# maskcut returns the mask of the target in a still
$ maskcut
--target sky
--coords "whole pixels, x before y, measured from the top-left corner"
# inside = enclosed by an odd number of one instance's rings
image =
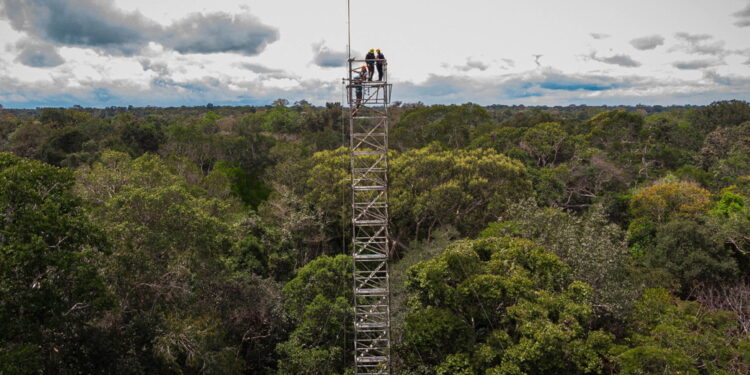
[[[380,48],[388,59],[389,83],[393,84],[392,100],[410,103],[445,104],[603,105],[659,105],[708,104],[717,100],[750,100],[750,0],[460,0],[351,0],[351,51],[359,59],[371,48]],[[0,0],[0,105],[7,108],[119,106],[266,105],[281,97],[292,102],[303,100],[319,105],[343,100],[342,77],[346,76],[347,40],[347,0]]]

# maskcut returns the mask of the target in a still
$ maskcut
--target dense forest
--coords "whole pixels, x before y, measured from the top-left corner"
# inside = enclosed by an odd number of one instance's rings
[[[396,374],[750,374],[750,104],[723,100],[703,107],[550,107],[396,104],[391,111],[390,176],[393,365]],[[264,107],[104,108],[0,110],[0,374],[351,374],[353,364],[348,112],[337,103],[318,106],[281,100]]]

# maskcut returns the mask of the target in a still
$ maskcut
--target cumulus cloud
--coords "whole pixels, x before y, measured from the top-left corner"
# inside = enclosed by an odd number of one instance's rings
[[[708,70],[703,73],[705,79],[710,81],[719,85],[725,86],[730,89],[737,90],[747,89],[750,88],[750,78],[744,76],[726,75],[722,75],[712,70]]]
[[[589,35],[594,39],[598,40],[605,39],[609,38],[610,36],[609,34],[599,33],[590,33]]]
[[[649,50],[654,49],[659,46],[664,44],[665,38],[659,35],[653,35],[649,36],[646,36],[634,39],[629,42],[635,48],[639,50]]]
[[[34,0],[18,1],[4,0],[2,15],[9,20],[12,27],[17,30],[26,32],[30,35],[60,45],[93,47],[115,53],[132,54],[148,41],[148,35],[158,30],[158,24],[143,17],[140,13],[125,13],[114,8],[111,0],[98,1],[88,0]]]
[[[467,71],[477,69],[477,70],[484,71],[488,69],[489,65],[483,62],[469,58],[468,57],[466,64],[460,67],[460,70],[465,71]]]
[[[320,67],[327,68],[343,67],[346,63],[348,58],[346,51],[335,51],[326,46],[324,42],[320,42],[312,44],[313,55],[314,53],[313,63]],[[351,53],[355,56],[358,54],[353,52]]]
[[[295,75],[288,73],[281,69],[276,69],[268,67],[264,65],[254,63],[244,62],[234,64],[234,66],[238,67],[242,69],[248,70],[260,76],[264,79],[276,79],[280,80],[297,79]]]
[[[608,64],[616,65],[624,67],[637,67],[641,66],[641,63],[632,59],[630,56],[623,54],[617,54],[612,56],[606,57],[597,56],[595,52],[593,52],[588,56],[593,60]]]
[[[256,73],[264,74],[273,73],[282,73],[283,71],[279,69],[275,69],[267,67],[263,65],[252,63],[239,63],[238,66]]]
[[[64,63],[64,59],[59,55],[56,48],[50,44],[45,42],[28,38],[24,38],[16,43],[15,48],[20,52],[15,61],[27,66],[41,68],[53,67],[58,66]]]
[[[709,40],[713,38],[714,37],[708,34],[692,34],[684,32],[679,32],[675,34],[675,38],[681,39],[694,44],[699,43],[703,41]]]
[[[195,13],[165,28],[157,40],[166,47],[173,49],[181,53],[204,53],[234,52],[249,55],[256,55],[263,51],[268,44],[278,40],[279,34],[277,30],[263,24],[255,17],[248,15],[233,16],[225,13],[200,14]]]
[[[249,55],[259,54],[268,44],[277,40],[279,36],[275,28],[263,24],[257,19],[249,15],[232,16],[225,13],[193,14],[169,26],[165,27],[137,12],[125,12],[115,7],[112,0],[29,0],[21,1],[1,0],[3,6],[0,15],[9,20],[12,27],[39,39],[59,45],[95,48],[110,54],[134,55],[150,42],[154,41],[181,53],[202,53],[233,52]]]
[[[724,47],[725,43],[722,41],[713,41],[713,36],[706,34],[691,34],[683,32],[675,33],[676,38],[682,42],[678,45],[669,50],[674,51],[676,50],[691,54],[696,54],[718,56],[720,57],[728,54]]]
[[[147,58],[142,58],[138,60],[144,71],[151,71],[157,74],[158,77],[168,77],[173,73],[166,62],[153,61]]]
[[[735,25],[739,27],[745,27],[750,26],[750,5],[749,3],[746,7],[739,11],[733,14],[733,16],[737,18]]]
[[[451,66],[447,64],[443,64],[444,67],[451,68],[459,71],[466,72],[473,70],[486,71],[489,67],[489,65],[481,61],[475,60],[471,58],[467,58],[466,63],[461,65],[453,65]]]
[[[721,64],[721,61],[710,59],[698,59],[700,60],[680,61],[676,62],[672,64],[675,68],[683,70],[693,70],[702,69],[719,65]]]

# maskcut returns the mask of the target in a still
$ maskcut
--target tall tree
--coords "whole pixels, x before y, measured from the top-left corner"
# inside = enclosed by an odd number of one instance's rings
[[[572,281],[569,268],[555,256],[528,240],[505,237],[456,242],[434,259],[418,263],[409,270],[408,287],[412,294],[411,311],[405,320],[402,344],[398,348],[404,367],[417,372],[445,374],[596,374],[605,372],[607,352],[612,342],[611,334],[589,328],[592,317],[591,288],[583,282]]]
[[[102,232],[89,221],[79,199],[72,194],[73,174],[69,171],[2,152],[0,159],[0,279],[0,373],[16,374],[49,373],[92,373],[106,371],[111,353],[107,353],[107,344],[102,345],[103,334],[95,324],[105,310],[113,307],[113,300],[107,291],[94,265],[101,254],[107,250]]]

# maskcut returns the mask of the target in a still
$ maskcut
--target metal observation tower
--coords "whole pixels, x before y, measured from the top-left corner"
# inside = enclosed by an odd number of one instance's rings
[[[388,208],[388,110],[390,99],[391,85],[387,83],[387,60],[357,60],[349,58],[348,63],[348,78],[345,78],[350,112],[349,122],[353,241],[354,283],[355,373],[359,375],[372,374],[391,374],[390,354],[390,310],[388,260],[389,255]],[[360,72],[367,62],[382,63],[383,74],[382,81],[367,80],[367,75]]]

